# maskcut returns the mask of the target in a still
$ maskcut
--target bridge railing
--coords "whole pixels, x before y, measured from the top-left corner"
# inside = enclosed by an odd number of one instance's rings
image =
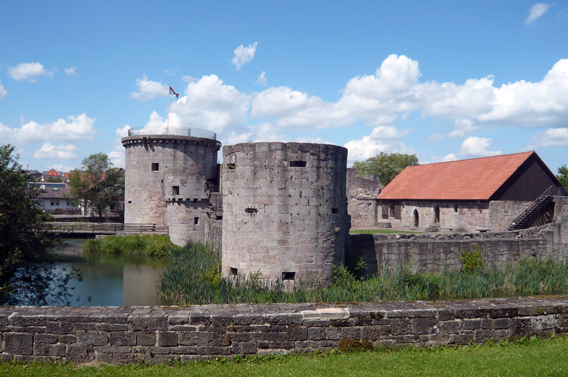
[[[70,222],[51,222],[50,224],[52,232],[67,233],[82,233],[105,234],[115,234],[119,233],[136,234],[168,234],[168,226],[149,224],[138,224],[116,223],[92,223]]]

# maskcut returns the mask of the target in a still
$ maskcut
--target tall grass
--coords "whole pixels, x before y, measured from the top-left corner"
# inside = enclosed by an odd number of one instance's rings
[[[147,256],[160,257],[165,257],[170,255],[179,248],[171,243],[168,235],[139,235],[117,236],[112,235],[100,239],[88,240],[83,246],[83,252],[90,254],[97,253],[117,255]]]
[[[384,271],[372,278],[359,280],[343,266],[336,269],[333,283],[295,281],[293,288],[281,281],[265,281],[257,274],[232,278],[221,278],[221,260],[205,246],[198,244],[190,244],[185,248],[174,253],[161,281],[160,292],[163,299],[172,304],[272,303],[331,302],[361,302],[496,297],[519,295],[551,294],[568,292],[568,264],[547,259],[521,259],[511,266],[500,268],[479,265],[474,269],[464,269],[460,271],[437,274],[426,273],[414,274],[403,268]]]

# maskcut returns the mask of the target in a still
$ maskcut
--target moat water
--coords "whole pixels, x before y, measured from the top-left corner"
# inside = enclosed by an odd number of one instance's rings
[[[75,268],[79,269],[83,277],[82,281],[73,280],[69,283],[70,293],[72,293],[71,306],[137,306],[156,305],[160,304],[158,297],[158,286],[160,277],[167,263],[163,260],[154,258],[107,255],[83,255],[81,248],[86,239],[68,239],[55,249],[60,258],[55,268],[69,270]]]

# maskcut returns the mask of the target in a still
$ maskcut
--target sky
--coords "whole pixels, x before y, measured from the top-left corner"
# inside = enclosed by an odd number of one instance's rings
[[[416,154],[422,164],[535,150],[553,172],[568,162],[568,0],[545,3],[521,0],[503,1],[294,1],[42,1],[0,1],[0,144],[13,144],[25,169],[68,171],[80,167],[84,157],[104,151],[115,165],[124,168],[124,150],[120,142],[130,128],[164,127],[169,112],[169,126],[212,130],[224,145],[254,141],[311,142],[340,145],[349,149],[349,165],[383,152]],[[179,96],[169,95],[169,85]]]

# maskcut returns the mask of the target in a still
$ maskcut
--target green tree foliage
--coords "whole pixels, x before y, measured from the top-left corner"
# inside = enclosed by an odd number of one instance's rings
[[[69,197],[73,205],[83,205],[91,209],[98,215],[101,220],[107,207],[114,206],[122,218],[122,208],[119,202],[124,196],[125,175],[122,169],[114,168],[107,155],[103,153],[98,153],[89,156],[83,159],[81,169],[71,172],[70,177],[70,190]]]
[[[0,304],[24,304],[28,305],[69,304],[69,295],[67,289],[67,283],[74,275],[53,269],[53,257],[50,251],[54,241],[47,225],[48,214],[44,212],[41,203],[37,200],[40,190],[35,186],[28,184],[29,178],[22,170],[17,161],[18,156],[12,155],[15,147],[8,145],[0,145]]]
[[[386,186],[407,166],[418,165],[418,158],[414,155],[395,153],[389,154],[382,152],[380,154],[370,158],[363,162],[355,162],[353,166],[357,171],[359,176],[363,176],[369,174],[379,176],[381,182]]]
[[[564,187],[568,188],[568,169],[566,165],[564,165],[558,168],[558,175],[556,176],[560,182]]]

